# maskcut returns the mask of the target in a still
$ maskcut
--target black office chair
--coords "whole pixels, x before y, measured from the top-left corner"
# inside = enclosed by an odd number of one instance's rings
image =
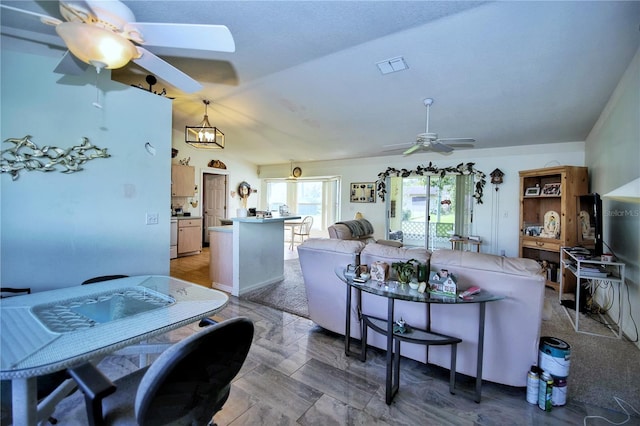
[[[240,370],[250,349],[254,331],[253,323],[247,317],[238,317],[207,327],[170,347],[148,368],[139,370],[116,381],[117,391],[103,399],[100,395],[113,384],[93,364],[86,364],[78,369],[69,369],[70,373],[84,393],[89,424],[111,424],[128,420],[137,425],[155,424],[210,424],[214,415],[221,409],[229,396],[231,382]]]
[[[28,288],[20,288],[4,287],[0,287],[0,298],[12,297],[14,296],[30,294],[32,289]]]
[[[88,279],[84,281],[81,285],[83,285],[101,282],[111,280],[123,278],[127,278],[129,276],[127,275],[108,275],[104,276],[100,276]]]

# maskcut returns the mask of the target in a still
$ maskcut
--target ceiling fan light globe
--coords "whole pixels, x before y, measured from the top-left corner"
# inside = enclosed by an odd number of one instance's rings
[[[115,69],[123,67],[132,59],[139,56],[138,51],[132,43],[118,34],[103,28],[92,25],[73,22],[65,22],[56,26],[56,31],[63,40],[73,55],[82,61],[88,64],[97,63],[106,64],[103,68],[110,69]]]

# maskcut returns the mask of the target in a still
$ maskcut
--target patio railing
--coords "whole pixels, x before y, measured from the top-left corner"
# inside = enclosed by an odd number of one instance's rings
[[[449,240],[454,229],[454,223],[433,222],[429,222],[429,242],[428,249],[450,248],[451,244]],[[425,222],[402,221],[402,240],[405,246],[411,246],[424,247],[425,243]],[[394,239],[399,239],[401,233],[391,231],[390,238]]]

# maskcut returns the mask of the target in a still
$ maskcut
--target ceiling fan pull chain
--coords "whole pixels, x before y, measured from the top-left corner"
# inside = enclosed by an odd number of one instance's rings
[[[101,68],[97,67],[95,67],[96,71],[96,85],[95,83],[96,91],[96,100],[92,105],[98,109],[102,109],[102,106],[100,102],[100,90],[98,85],[99,81],[98,79],[100,72]]]

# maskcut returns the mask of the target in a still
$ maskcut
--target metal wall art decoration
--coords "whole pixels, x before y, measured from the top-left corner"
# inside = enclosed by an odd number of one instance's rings
[[[438,175],[442,177],[448,174],[467,175],[474,175],[475,186],[474,197],[478,204],[482,204],[483,189],[486,182],[486,174],[474,168],[475,163],[461,163],[454,167],[438,168],[430,162],[427,167],[418,165],[415,170],[400,169],[400,170],[390,167],[385,171],[378,174],[378,179],[376,182],[378,195],[383,202],[385,200],[386,188],[386,179],[391,176],[402,177],[408,177],[412,175],[416,175],[420,176],[427,175]]]
[[[61,172],[69,174],[83,170],[82,165],[88,161],[97,158],[108,158],[107,148],[102,149],[91,144],[86,136],[82,138],[82,144],[65,149],[51,146],[45,146],[40,148],[30,140],[32,136],[28,135],[22,138],[8,138],[3,142],[15,144],[11,147],[0,151],[0,173],[11,173],[13,181],[18,179],[20,170],[48,172],[62,168]]]

